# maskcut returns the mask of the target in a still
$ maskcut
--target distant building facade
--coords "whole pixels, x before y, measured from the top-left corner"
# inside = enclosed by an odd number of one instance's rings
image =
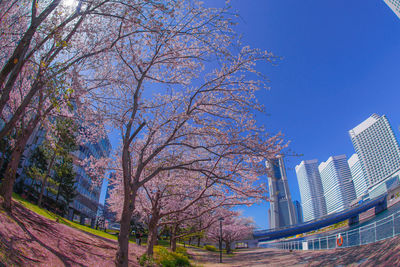
[[[278,156],[278,158],[266,161],[269,189],[271,202],[270,203],[270,208],[268,212],[269,216],[269,222],[270,228],[278,228],[291,225],[296,224],[296,220],[294,208],[291,198],[291,194],[290,194],[284,161],[282,156]]]
[[[297,200],[293,202],[294,207],[295,211],[295,215],[297,223],[300,224],[298,223],[303,223],[303,211],[302,213],[301,203]]]
[[[111,210],[110,200],[110,196],[111,192],[114,188],[114,185],[109,182],[108,182],[105,199],[104,206],[104,214],[103,214],[107,221],[108,220],[110,222],[115,222],[116,220],[116,213]],[[115,176],[115,172],[111,172],[109,181],[111,181],[113,180],[113,176]]]
[[[363,172],[360,161],[357,154],[355,153],[349,158],[348,163],[350,168],[352,179],[354,186],[356,194],[356,197],[359,198],[364,195],[368,193],[368,186],[364,175]]]
[[[398,17],[399,19],[400,17],[400,0],[384,0],[384,1],[392,10]]]
[[[101,191],[101,182],[95,187],[91,179],[83,167],[78,164],[74,164],[74,169],[76,173],[76,190],[77,195],[70,206],[70,211],[69,215],[70,219],[74,219],[74,215],[79,215],[80,221],[82,224],[87,217],[91,220],[91,224],[93,225],[96,217],[99,203],[99,199]],[[92,156],[98,159],[109,156],[111,149],[111,145],[108,138],[104,138],[95,143],[87,143],[80,146],[78,150],[73,153],[77,160],[82,160],[91,156]]]
[[[323,188],[327,211],[327,214],[329,214],[341,211],[350,207],[351,202],[356,198],[356,195],[349,166],[347,162],[347,158],[346,155],[330,156],[326,162],[321,162],[318,167],[320,174]]]
[[[321,178],[318,168],[318,160],[314,159],[315,160],[309,160],[303,161],[295,167],[301,198],[301,203],[303,214],[303,218],[305,222],[316,219],[323,216],[327,214],[326,205]]]
[[[400,148],[390,125],[385,115],[381,116],[374,114],[351,130],[349,132],[350,137],[360,162],[367,186],[369,188],[373,187],[388,178],[400,169]]]
[[[94,225],[97,214],[101,189],[101,181],[98,186],[94,186],[92,181],[82,166],[76,162],[92,156],[98,159],[109,156],[111,149],[111,145],[107,136],[97,142],[89,143],[79,146],[79,149],[71,153],[74,164],[73,168],[76,175],[76,183],[75,183],[77,195],[70,204],[68,210],[68,219],[75,220],[79,219],[80,223],[85,223],[85,219],[89,219],[92,226]],[[46,131],[42,128],[37,128],[29,140],[27,147],[30,147],[24,153],[25,158],[21,165],[20,171],[21,175],[19,179],[23,178],[24,186],[32,185],[32,179],[26,176],[24,169],[31,164],[30,162],[33,151],[45,141]],[[49,198],[55,199],[56,197],[53,193],[49,192],[45,188],[45,195]]]

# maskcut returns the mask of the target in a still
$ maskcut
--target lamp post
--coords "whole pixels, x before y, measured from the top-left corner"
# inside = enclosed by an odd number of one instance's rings
[[[219,243],[220,257],[220,261],[218,262],[222,263],[222,222],[224,219],[225,218],[221,217],[218,219],[220,223],[220,234]]]

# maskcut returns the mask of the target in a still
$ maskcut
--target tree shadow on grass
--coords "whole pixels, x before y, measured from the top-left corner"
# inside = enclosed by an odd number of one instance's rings
[[[71,264],[83,266],[69,257],[68,257],[65,255],[60,253],[52,248],[48,246],[40,240],[33,235],[18,218],[13,215],[10,215],[14,220],[20,227],[24,232],[28,234],[28,235],[31,239],[30,241],[36,242],[41,246],[49,251],[62,261],[65,266],[71,266]]]
[[[28,261],[31,263],[40,263],[40,261],[35,259],[30,258],[26,256],[19,250],[14,248],[14,244],[16,240],[17,239],[13,238],[9,241],[3,237],[1,235],[0,237],[0,252],[2,252],[4,259],[4,263],[0,263],[0,267],[5,266],[7,266],[3,264],[6,264],[10,266],[20,266],[27,262]]]
[[[66,255],[59,252],[46,244],[36,237],[31,231],[27,229],[24,223],[18,217],[12,213],[8,213],[9,215],[18,225],[31,239],[26,241],[31,242],[37,242],[39,245],[47,250],[57,257],[65,266],[84,266]],[[18,204],[14,202],[14,209],[17,209],[18,214],[25,217],[33,223],[36,224],[40,223],[44,227],[47,229],[46,233],[54,235],[54,231],[50,230],[52,229],[47,221],[39,217],[40,221],[35,221],[30,217],[35,215],[28,213],[26,209],[22,207]],[[40,258],[39,254],[37,258]],[[36,261],[32,259],[28,260]]]
[[[63,225],[43,217],[33,212],[17,202],[13,202],[13,209],[11,213],[1,210],[0,219],[0,226],[3,220],[10,228],[5,228],[6,232],[0,230],[0,236],[6,241],[12,239],[14,245],[0,241],[3,245],[4,249],[0,246],[0,261],[6,265],[27,266],[43,264],[73,266],[95,266],[102,263],[105,267],[113,265],[117,245],[116,241],[99,237],[93,234],[89,233]],[[137,266],[137,256],[145,250],[139,247],[130,249],[129,266]],[[1,254],[5,254],[4,258]],[[13,259],[8,259],[12,256]]]

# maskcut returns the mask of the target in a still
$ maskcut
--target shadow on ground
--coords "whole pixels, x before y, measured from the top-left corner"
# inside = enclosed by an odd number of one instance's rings
[[[357,247],[315,251],[292,251],[262,248],[243,250],[239,250],[232,256],[223,255],[223,263],[219,265],[219,254],[209,252],[204,250],[192,248],[188,251],[193,255],[196,262],[207,267],[212,266],[296,266],[389,266],[400,266],[400,236],[394,238],[385,240],[370,244]]]
[[[43,217],[27,209],[17,202],[13,202],[13,211],[10,213],[0,209],[0,266],[4,265],[7,266],[13,265],[18,266],[35,266],[39,265],[52,266],[114,266],[113,262],[117,247],[116,241],[97,237],[69,227]],[[140,247],[134,244],[130,244],[130,266],[138,266],[137,257],[144,253],[144,247]]]

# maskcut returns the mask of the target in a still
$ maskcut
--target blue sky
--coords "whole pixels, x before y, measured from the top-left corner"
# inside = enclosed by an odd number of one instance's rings
[[[300,200],[297,181],[294,168],[302,160],[312,159],[316,158],[320,161],[326,161],[330,155],[345,154],[349,157],[355,152],[347,132],[373,113],[386,114],[396,135],[399,136],[400,114],[400,20],[382,0],[338,0],[332,1],[302,0],[231,0],[231,6],[239,12],[243,22],[237,27],[237,31],[243,35],[243,41],[251,46],[267,50],[282,58],[277,65],[261,69],[270,81],[271,90],[258,95],[259,101],[265,105],[268,114],[258,116],[257,121],[273,132],[282,131],[291,142],[290,149],[305,156],[287,158],[286,161],[289,184],[293,199]],[[259,228],[268,228],[267,208],[268,203],[243,209],[245,216],[252,216]]]
[[[332,155],[345,154],[349,157],[355,152],[347,132],[373,113],[386,114],[397,136],[400,122],[400,20],[382,0],[337,0],[333,1],[303,0],[231,0],[230,5],[240,14],[241,22],[236,28],[237,32],[243,36],[243,42],[253,47],[267,50],[282,58],[275,66],[265,66],[260,69],[270,80],[271,91],[260,92],[257,97],[261,103],[265,105],[267,113],[256,116],[258,122],[272,132],[282,131],[290,142],[290,150],[304,156],[287,158],[286,163],[290,189],[294,200],[300,200],[297,181],[294,168],[301,160],[314,159],[325,161]],[[268,229],[267,203],[255,206],[242,208],[244,215],[253,217],[258,227]],[[207,5],[222,4],[221,0],[207,0]]]

